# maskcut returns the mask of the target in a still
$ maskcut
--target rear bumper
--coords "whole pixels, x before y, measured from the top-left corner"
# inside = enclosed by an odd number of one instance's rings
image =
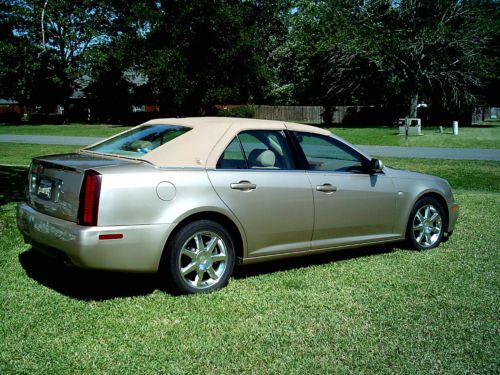
[[[84,268],[136,272],[157,272],[165,243],[174,226],[173,224],[164,224],[93,227],[80,226],[72,222],[56,218],[40,213],[24,203],[19,203],[17,210],[17,225],[24,237],[25,241],[44,253],[50,253],[53,248],[53,255],[66,260],[77,266]],[[104,234],[122,234],[124,238],[100,240],[99,236]]]

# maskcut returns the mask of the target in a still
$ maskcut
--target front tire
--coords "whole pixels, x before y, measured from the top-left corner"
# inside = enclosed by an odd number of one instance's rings
[[[225,228],[216,222],[209,220],[199,220],[187,224],[179,230],[168,244],[163,255],[161,276],[166,288],[174,294],[188,294],[205,293],[222,288],[227,284],[235,263],[235,255],[234,244],[230,235]]]
[[[445,219],[444,210],[441,204],[435,199],[431,197],[425,197],[418,200],[411,212],[407,226],[406,236],[408,244],[413,248],[417,250],[428,250],[437,247],[443,240],[445,228]]]

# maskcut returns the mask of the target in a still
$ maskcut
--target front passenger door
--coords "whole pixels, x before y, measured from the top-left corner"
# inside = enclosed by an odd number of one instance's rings
[[[315,212],[314,231],[312,241],[312,249],[321,249],[354,244],[371,243],[398,236],[393,233],[396,207],[396,200],[395,189],[391,178],[382,173],[369,174],[366,167],[368,160],[349,146],[332,137],[317,134],[301,132],[293,132],[307,160],[309,167],[307,171],[313,190]]]

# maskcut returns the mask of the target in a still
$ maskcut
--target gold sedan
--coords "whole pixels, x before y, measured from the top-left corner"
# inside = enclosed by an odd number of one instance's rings
[[[405,240],[415,249],[423,250],[435,248],[452,233],[458,214],[458,208],[448,182],[438,177],[390,168],[327,131],[316,127],[275,121],[207,117],[153,120],[72,154],[54,155],[34,159],[30,170],[26,200],[18,206],[17,223],[26,241],[36,249],[78,267],[136,272],[160,272],[164,285],[175,293],[191,293],[208,292],[226,285],[236,263],[245,264],[348,248]]]

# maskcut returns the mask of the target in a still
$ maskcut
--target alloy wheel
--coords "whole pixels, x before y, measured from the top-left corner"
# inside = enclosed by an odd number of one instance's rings
[[[418,209],[414,216],[412,225],[413,235],[417,243],[424,248],[432,247],[439,239],[442,231],[443,230],[442,219],[438,209],[431,204],[427,204]]]
[[[221,236],[213,231],[200,231],[191,236],[183,245],[179,254],[178,263],[178,270],[183,281],[190,287],[195,289],[202,290],[211,287],[220,282],[227,267],[228,257],[228,248]]]

